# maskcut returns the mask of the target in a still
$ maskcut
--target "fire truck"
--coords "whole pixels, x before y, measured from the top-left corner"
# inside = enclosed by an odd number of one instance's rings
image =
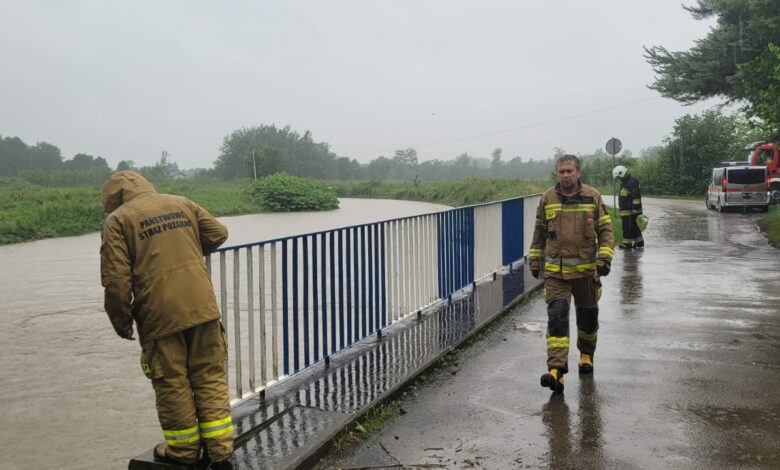
[[[747,159],[750,165],[755,165],[766,166],[769,179],[771,199],[774,204],[780,202],[780,173],[779,150],[777,145],[765,142],[754,142],[744,148],[748,152]]]

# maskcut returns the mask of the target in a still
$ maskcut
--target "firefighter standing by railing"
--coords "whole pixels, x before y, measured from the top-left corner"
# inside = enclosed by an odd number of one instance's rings
[[[152,185],[140,175],[131,171],[121,171],[113,174],[102,190],[103,209],[109,214],[102,231],[101,258],[101,278],[105,291],[105,308],[117,335],[133,341],[133,323],[135,319],[142,351],[141,368],[154,387],[158,415],[165,441],[154,448],[155,457],[186,464],[196,464],[200,448],[204,447],[214,467],[229,468],[229,459],[233,451],[233,426],[224,366],[227,350],[213,288],[203,258],[227,239],[227,229],[205,210],[185,197],[157,193]]]

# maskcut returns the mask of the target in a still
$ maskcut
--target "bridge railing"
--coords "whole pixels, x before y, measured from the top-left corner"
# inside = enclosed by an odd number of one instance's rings
[[[524,257],[530,244],[539,196],[529,196],[486,204],[464,207],[433,213],[370,223],[222,248],[206,259],[217,296],[229,345],[228,378],[232,400],[239,400],[258,392],[316,363],[329,360],[332,355],[459,290],[507,265]]]

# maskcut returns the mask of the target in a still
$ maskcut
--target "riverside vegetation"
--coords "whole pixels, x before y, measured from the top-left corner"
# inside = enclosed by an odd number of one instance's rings
[[[181,195],[190,198],[218,217],[271,211],[330,210],[339,207],[336,196],[396,199],[438,203],[456,206],[475,204],[538,193],[549,186],[549,182],[522,180],[484,180],[471,178],[461,181],[444,182],[338,181],[319,182],[309,179],[279,174],[256,180],[221,180],[209,178],[164,181],[154,184],[158,192]],[[105,217],[100,204],[100,188],[96,186],[80,187],[44,187],[32,184],[20,178],[0,178],[0,244],[4,244],[53,237],[77,235],[100,230]]]
[[[101,205],[99,186],[70,187],[46,187],[33,184],[21,178],[0,178],[0,244],[5,244],[54,237],[78,235],[100,230],[105,218]],[[217,216],[225,216],[283,210],[329,210],[335,208],[336,195],[326,187],[305,179],[284,175],[279,177],[273,176],[258,181],[256,186],[251,186],[249,180],[231,180],[201,179],[173,180],[154,183],[158,192],[186,196]],[[262,197],[263,193],[273,192],[283,183],[289,188],[299,188],[295,195],[288,188],[286,201],[275,199],[271,196]],[[263,180],[270,180],[266,185]]]

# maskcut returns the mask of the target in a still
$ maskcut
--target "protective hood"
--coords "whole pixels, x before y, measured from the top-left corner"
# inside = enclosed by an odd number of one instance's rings
[[[127,170],[114,172],[109,179],[103,186],[101,196],[103,209],[107,213],[111,213],[123,204],[139,194],[156,191],[152,184],[142,176],[135,172]]]

